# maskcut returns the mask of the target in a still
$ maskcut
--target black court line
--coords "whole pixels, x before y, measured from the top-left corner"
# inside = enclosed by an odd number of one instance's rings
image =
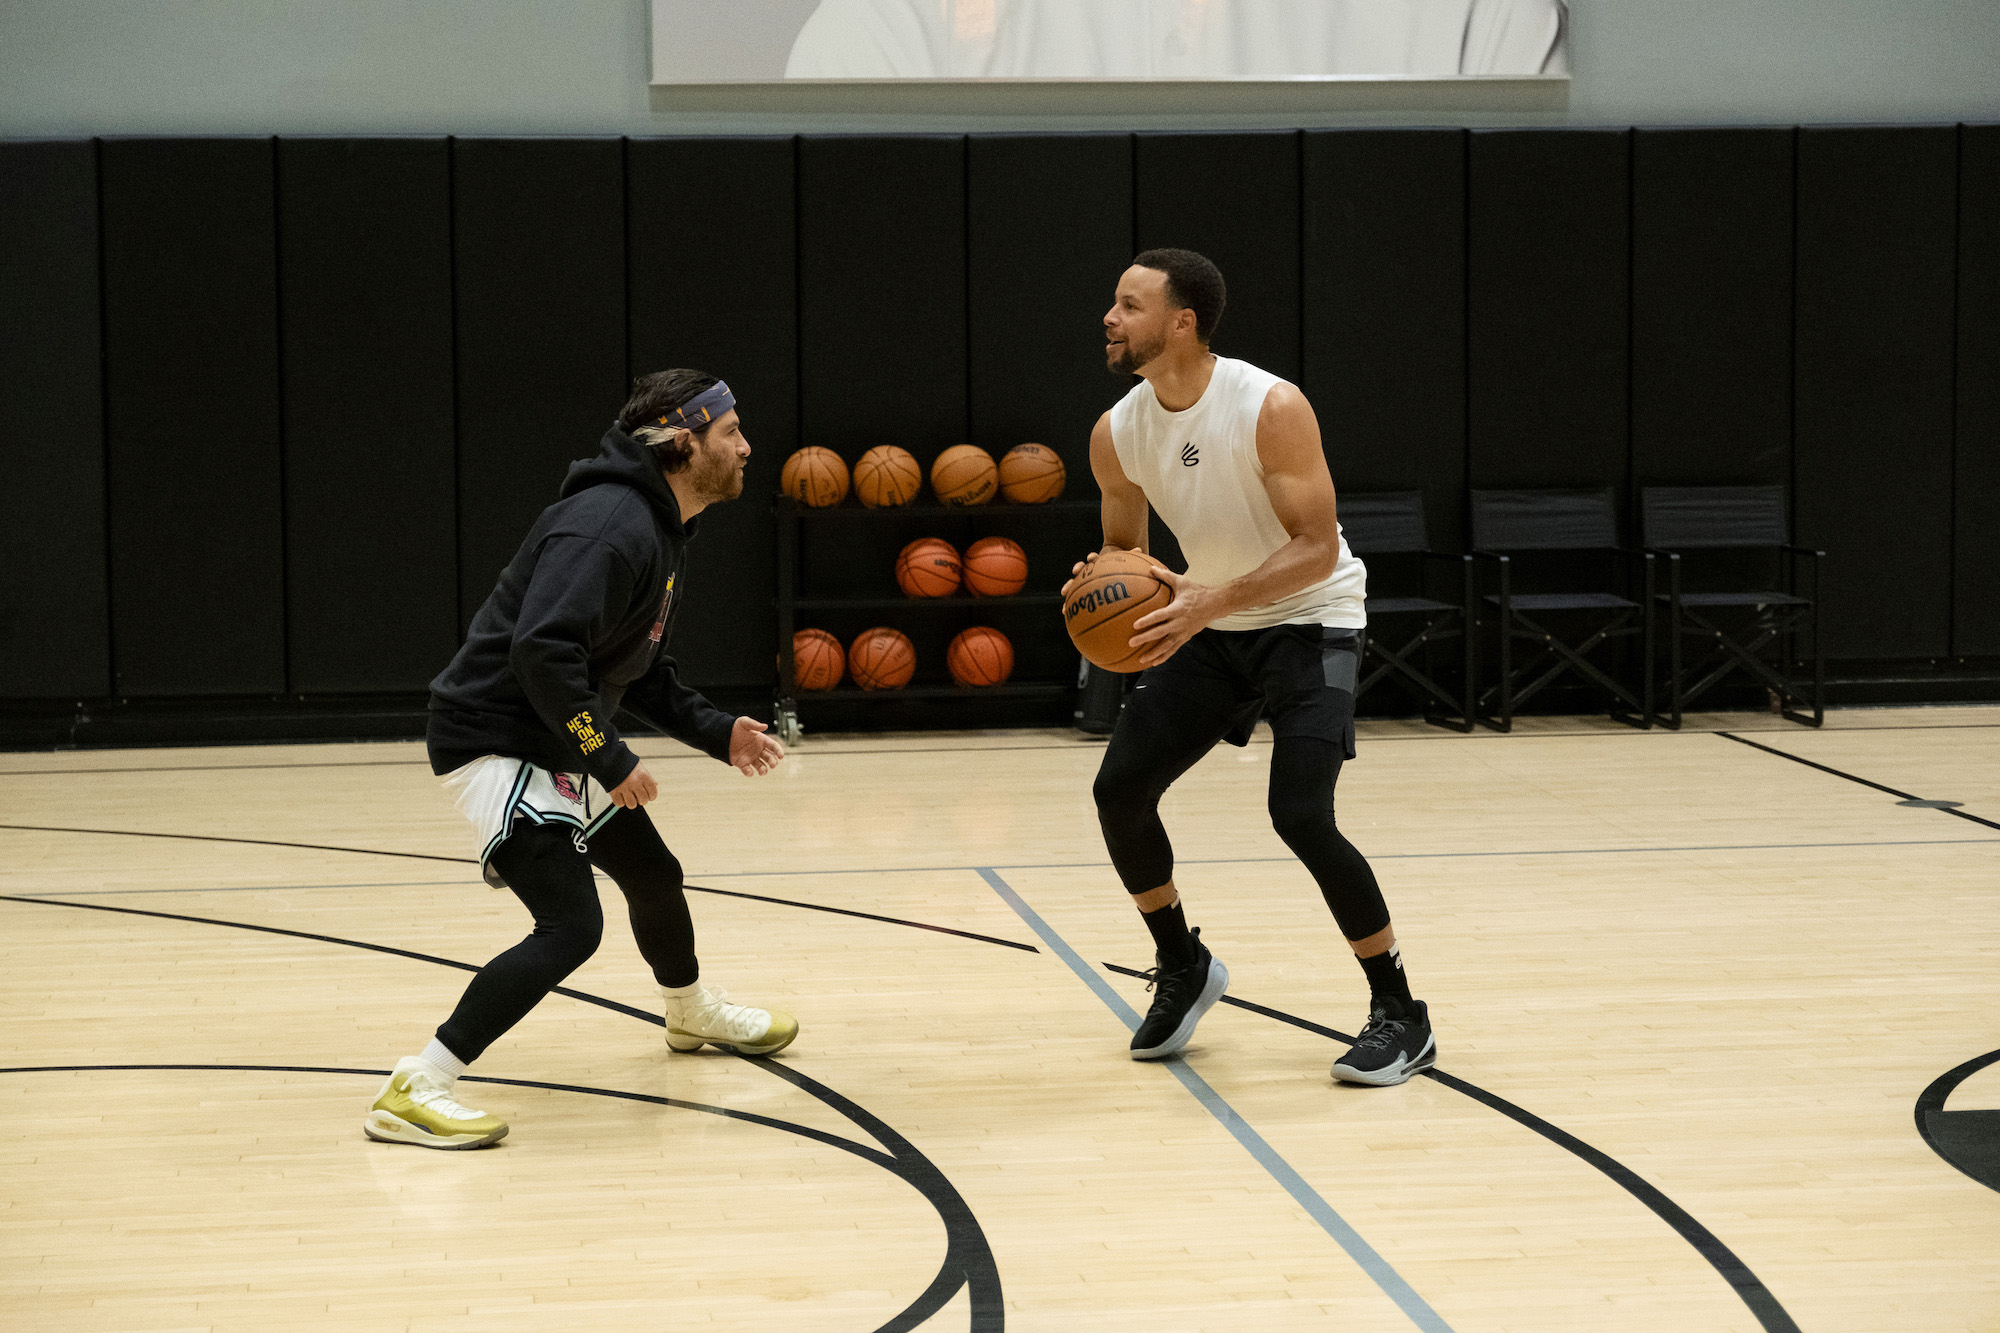
[[[1718,731],[1713,734],[1790,761],[1902,799],[1915,801],[1923,798],[1805,758],[1795,754],[1750,740],[1727,731]],[[1947,808],[1939,811],[1989,828],[2000,829],[2000,823],[1956,809]]]
[[[732,1056],[792,1084],[832,1108],[878,1141],[895,1164],[893,1171],[919,1191],[935,1208],[947,1233],[947,1252],[936,1279],[913,1303],[874,1333],[911,1333],[964,1289],[968,1290],[971,1310],[970,1333],[1000,1333],[1004,1326],[1004,1301],[995,1257],[972,1210],[946,1176],[915,1145],[858,1104],[802,1072],[771,1057]],[[475,965],[380,944],[239,922],[95,904],[68,903],[2,894],[1,900],[183,921],[299,938],[377,952],[471,972],[481,970]],[[551,992],[665,1028],[664,1016],[566,986]]]
[[[267,846],[420,859],[467,865],[479,864],[472,858],[230,837],[100,829],[0,824],[0,830],[48,832],[187,840],[244,845]],[[891,924],[965,938],[1036,953],[1036,946],[973,932],[833,906],[688,884],[683,886],[687,891],[740,898]],[[43,899],[17,899],[21,901],[51,901]]]
[[[2000,1110],[1973,1110],[1954,1112],[1945,1110],[1945,1102],[1952,1092],[1971,1075],[2000,1062],[2000,1049],[1964,1062],[1933,1081],[1920,1095],[1915,1106],[1916,1129],[1929,1147],[1948,1163],[1974,1181],[2000,1192]]]
[[[1656,1214],[1695,1249],[1733,1289],[1769,1333],[1799,1333],[1798,1327],[1776,1298],[1739,1257],[1701,1223],[1652,1184],[1610,1156],[1512,1102],[1434,1067],[1422,1075],[1489,1107],[1567,1151],[1601,1172]],[[1344,1043],[1352,1043],[1356,1037],[1291,1014],[1225,994],[1220,1002]],[[1102,964],[1108,971],[1142,980],[1147,973],[1107,962]]]

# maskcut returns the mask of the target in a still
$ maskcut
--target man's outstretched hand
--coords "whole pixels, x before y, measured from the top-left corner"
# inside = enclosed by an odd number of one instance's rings
[[[778,740],[766,734],[768,726],[747,716],[739,716],[735,721],[730,739],[729,762],[747,776],[758,776],[770,772],[785,755],[784,747]]]

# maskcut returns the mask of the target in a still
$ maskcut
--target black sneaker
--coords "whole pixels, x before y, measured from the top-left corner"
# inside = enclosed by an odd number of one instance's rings
[[[1135,1060],[1159,1060],[1173,1055],[1185,1048],[1201,1018],[1225,992],[1229,979],[1227,970],[1200,941],[1198,927],[1189,933],[1194,947],[1194,959],[1181,965],[1171,965],[1156,953],[1157,966],[1146,974],[1149,989],[1156,989],[1156,997],[1146,1017],[1131,1039],[1131,1058]]]
[[[1421,1001],[1402,1002],[1389,996],[1376,999],[1369,1021],[1349,1051],[1331,1066],[1334,1079],[1378,1086],[1398,1085],[1436,1064],[1436,1046],[1427,1015],[1427,1006]]]

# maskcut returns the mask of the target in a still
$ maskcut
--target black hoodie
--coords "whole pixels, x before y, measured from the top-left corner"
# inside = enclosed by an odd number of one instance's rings
[[[587,772],[609,790],[622,782],[639,762],[611,724],[621,705],[679,740],[726,762],[734,719],[679,682],[673,660],[662,653],[684,592],[684,556],[699,519],[682,522],[676,498],[649,450],[615,425],[605,435],[597,457],[572,464],[555,504],[543,511],[471,624],[466,641],[448,667],[432,681],[428,741],[433,770],[441,775],[489,753],[521,758],[553,772]]]

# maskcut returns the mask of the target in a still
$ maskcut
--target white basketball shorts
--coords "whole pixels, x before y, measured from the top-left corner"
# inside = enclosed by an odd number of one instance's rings
[[[479,863],[483,879],[494,888],[508,887],[489,861],[493,853],[509,835],[519,819],[535,824],[555,823],[568,826],[580,852],[587,850],[585,839],[619,810],[596,779],[581,774],[553,773],[516,758],[488,754],[441,777],[459,810],[473,825],[480,849]]]

